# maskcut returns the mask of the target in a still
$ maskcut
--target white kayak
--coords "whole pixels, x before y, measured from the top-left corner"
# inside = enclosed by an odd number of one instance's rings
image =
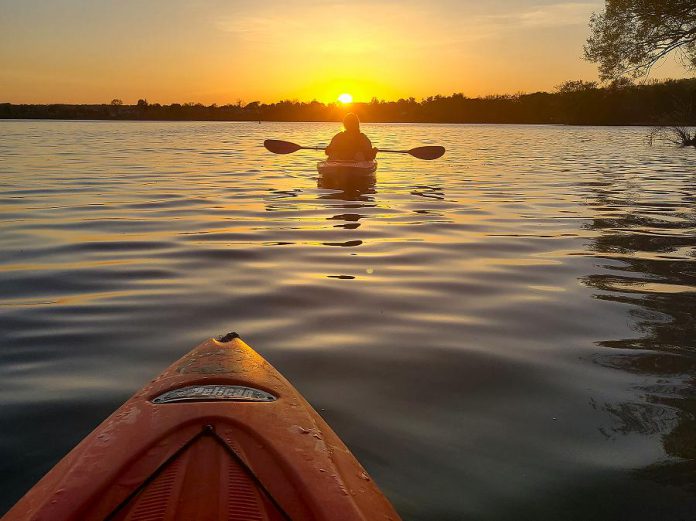
[[[373,175],[377,169],[377,161],[356,161],[334,160],[328,160],[317,163],[317,171],[322,175],[361,176],[366,176]]]

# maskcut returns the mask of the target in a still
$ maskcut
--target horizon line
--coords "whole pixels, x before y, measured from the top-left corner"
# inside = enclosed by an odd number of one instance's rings
[[[310,104],[316,102],[327,106],[331,105],[344,106],[352,105],[369,104],[376,100],[381,103],[391,103],[413,99],[420,102],[437,97],[451,97],[460,95],[468,99],[482,99],[500,97],[510,97],[537,94],[553,94],[558,93],[558,89],[565,81],[549,90],[502,92],[471,96],[461,91],[457,91],[446,94],[439,93],[417,98],[413,96],[387,99],[374,97],[367,101],[354,100],[350,103],[344,104],[338,100],[330,101],[322,101],[317,99],[281,98],[274,101],[263,101],[255,99],[249,101],[239,98],[234,102],[221,103],[213,102],[209,104],[193,101],[175,101],[167,103],[156,101],[149,101],[147,97],[142,97],[132,103],[126,103],[120,98],[116,97],[109,101],[93,102],[46,101],[20,102],[5,100],[0,101],[0,104],[23,105],[111,105],[114,100],[121,100],[124,106],[136,106],[139,100],[144,100],[150,105],[158,104],[162,106],[179,104],[184,105],[190,104],[210,107],[214,105],[219,107],[228,106],[245,106],[255,102],[261,105],[272,105],[286,102]],[[632,78],[628,78],[634,86],[650,85],[666,83],[673,81],[690,80],[696,79],[696,76],[685,76],[676,78],[652,79],[645,79],[638,81]],[[566,82],[581,82],[588,84],[594,84],[596,88],[608,88],[612,82],[602,82],[594,80],[573,79]]]

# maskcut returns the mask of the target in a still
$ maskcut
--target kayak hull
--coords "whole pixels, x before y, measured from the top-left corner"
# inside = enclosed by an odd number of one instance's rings
[[[197,346],[125,403],[70,452],[5,515],[4,521],[28,521],[109,520],[208,521],[222,519],[275,521],[280,520],[399,520],[397,513],[340,439],[283,376],[234,334],[219,340],[211,339]]]
[[[324,176],[374,176],[378,166],[376,161],[336,161],[328,160],[317,163],[317,169],[320,174]]]

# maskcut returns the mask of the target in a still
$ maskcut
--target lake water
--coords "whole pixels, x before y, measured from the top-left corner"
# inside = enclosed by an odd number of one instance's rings
[[[693,519],[696,501],[696,150],[646,144],[646,129],[513,126],[364,125],[375,145],[382,148],[442,144],[449,150],[441,160],[427,162],[404,156],[382,154],[376,183],[341,191],[317,182],[315,151],[275,157],[260,146],[266,137],[310,145],[328,142],[338,124],[2,121],[0,131],[0,511],[4,511],[76,443],[128,397],[177,358],[208,337],[235,331],[287,376],[342,437],[407,520],[542,520]]]

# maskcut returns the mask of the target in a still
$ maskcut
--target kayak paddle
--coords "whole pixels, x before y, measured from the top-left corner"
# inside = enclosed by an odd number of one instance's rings
[[[378,149],[378,152],[393,153],[400,153],[409,154],[414,157],[425,160],[434,160],[445,154],[445,148],[441,146],[423,146],[406,150],[398,150]],[[325,150],[325,147],[309,147],[298,145],[294,143],[286,141],[269,139],[264,141],[264,147],[271,152],[277,154],[289,154],[301,150]]]

